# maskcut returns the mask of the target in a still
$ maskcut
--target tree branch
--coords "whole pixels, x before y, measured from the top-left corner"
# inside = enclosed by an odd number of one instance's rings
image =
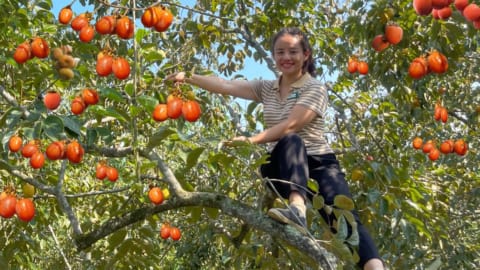
[[[68,202],[68,201],[63,193],[62,189],[63,185],[63,180],[65,175],[66,165],[68,161],[63,159],[60,172],[58,182],[55,188],[55,195],[59,204],[59,205],[66,214],[71,224],[74,234],[75,235],[80,235],[83,233],[78,220],[75,215],[72,208]]]
[[[180,196],[173,197],[164,203],[156,206],[152,205],[142,207],[127,213],[122,216],[110,219],[98,228],[84,235],[80,235],[76,237],[75,242],[79,250],[83,250],[88,248],[99,240],[122,228],[145,219],[149,216],[162,212],[188,206],[200,206],[221,209],[223,213],[240,219],[250,226],[273,235],[277,238],[303,251],[314,260],[324,269],[335,269],[330,254],[326,249],[319,245],[317,241],[302,234],[292,227],[283,225],[271,219],[264,214],[243,203],[231,199],[226,196],[218,194],[201,192],[185,192]]]

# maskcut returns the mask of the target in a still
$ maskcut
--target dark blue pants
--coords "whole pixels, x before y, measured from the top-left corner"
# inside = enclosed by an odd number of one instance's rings
[[[289,134],[279,140],[275,147],[270,154],[268,163],[261,166],[261,172],[263,177],[287,180],[297,185],[274,181],[270,182],[275,190],[284,198],[288,199],[291,191],[295,190],[301,193],[305,198],[312,199],[313,195],[295,185],[307,188],[307,179],[312,178],[318,182],[319,192],[324,198],[326,204],[333,205],[334,196],[341,194],[352,197],[345,179],[345,175],[341,170],[339,163],[334,154],[330,154],[311,156],[307,154],[303,140],[297,134]],[[365,227],[360,221],[357,211],[353,210],[353,214],[358,225],[359,241],[360,239],[358,250],[360,260],[358,264],[362,268],[367,261],[374,258],[380,259],[377,248]],[[333,212],[329,217],[323,209],[319,211],[322,217],[331,225],[335,218]]]

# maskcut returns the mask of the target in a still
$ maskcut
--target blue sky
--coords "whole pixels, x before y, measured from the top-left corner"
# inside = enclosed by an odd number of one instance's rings
[[[245,68],[235,74],[237,75],[239,74],[244,76],[249,80],[258,78],[269,79],[274,79],[275,75],[268,69],[265,63],[260,63],[251,58],[247,58],[245,62]],[[67,5],[70,1],[67,2],[63,0],[53,0],[53,7],[52,12],[57,16],[60,9]],[[84,9],[78,1],[76,1],[71,8],[76,11]],[[194,0],[183,0],[182,5],[188,6],[192,6],[197,2]]]

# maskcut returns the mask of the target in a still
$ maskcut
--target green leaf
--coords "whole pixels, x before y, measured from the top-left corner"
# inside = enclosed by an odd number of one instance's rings
[[[315,194],[312,200],[313,208],[318,210],[323,208],[324,206],[325,205],[323,196],[319,195],[320,194]]]
[[[336,228],[337,232],[334,237],[340,240],[344,240],[347,238],[348,234],[348,226],[345,217],[342,215],[340,215],[337,220]]]
[[[21,117],[22,115],[21,111],[17,110],[19,109],[15,107],[10,107],[9,109],[4,112],[0,118],[0,126],[6,126],[6,124],[7,120],[11,121],[10,126],[12,126],[16,124]]]
[[[86,142],[87,146],[91,146],[95,144],[95,143],[98,138],[98,134],[96,129],[87,129],[86,136]]]
[[[153,111],[155,107],[158,103],[158,100],[150,96],[146,95],[141,95],[137,97],[137,100],[140,105],[145,108],[146,111],[151,112]]]
[[[357,228],[353,229],[351,234],[347,239],[346,241],[352,246],[358,246],[360,241],[359,236],[358,230],[356,229]]]
[[[189,217],[189,222],[191,223],[195,223],[199,221],[201,217],[202,212],[202,208],[200,207],[190,207],[186,210],[188,210],[190,218]]]
[[[338,195],[334,197],[334,206],[338,207],[338,208],[350,211],[354,209],[354,203],[352,199],[345,195],[341,194]]]
[[[132,96],[134,95],[134,91],[135,89],[132,83],[128,83],[124,88],[125,92],[129,95]]]
[[[107,108],[100,106],[94,106],[91,108],[89,108],[92,113],[105,117],[112,117],[122,122],[127,123],[129,122],[130,118],[125,112],[121,111],[120,111],[115,107],[111,107]]]
[[[199,157],[203,152],[206,149],[202,147],[199,147],[189,152],[187,157],[186,168],[189,169],[197,165]]]
[[[157,132],[150,137],[146,148],[150,151],[150,150],[159,145],[162,144],[164,139],[171,135],[176,133],[176,131],[167,126],[161,126],[158,132]]]
[[[124,98],[120,92],[119,92],[114,88],[104,88],[100,90],[100,95],[111,100],[119,102],[124,102]]]
[[[309,189],[315,193],[318,193],[319,191],[319,186],[317,181],[313,179],[309,178],[311,179],[308,179],[307,186]]]
[[[209,207],[205,208],[207,215],[212,219],[216,219],[218,217],[219,213],[219,209],[215,208],[212,208]]]
[[[126,229],[122,229],[117,231],[110,236],[108,240],[109,245],[109,249],[112,250],[118,247],[124,240],[127,234],[127,230]]]
[[[64,135],[64,126],[63,122],[61,118],[56,116],[50,115],[44,121],[44,133],[52,140],[57,141],[55,140],[60,140],[63,136],[61,135]]]
[[[78,136],[81,136],[81,127],[76,117],[72,116],[61,116],[64,127],[68,129],[70,131],[74,133]]]

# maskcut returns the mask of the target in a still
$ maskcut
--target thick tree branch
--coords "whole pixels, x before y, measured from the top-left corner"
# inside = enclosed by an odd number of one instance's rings
[[[114,218],[106,222],[98,228],[84,235],[78,236],[75,239],[78,249],[83,250],[88,248],[101,239],[122,228],[145,219],[149,216],[162,212],[188,206],[200,206],[221,209],[224,214],[239,218],[247,224],[257,229],[273,235],[277,238],[305,252],[310,257],[318,263],[321,268],[326,269],[335,269],[328,251],[318,244],[316,240],[303,235],[294,228],[290,226],[283,225],[271,219],[261,212],[245,204],[231,199],[226,196],[218,194],[201,192],[186,192],[179,196],[173,197],[164,203],[156,206],[151,205],[142,207],[127,213],[120,217]]]

